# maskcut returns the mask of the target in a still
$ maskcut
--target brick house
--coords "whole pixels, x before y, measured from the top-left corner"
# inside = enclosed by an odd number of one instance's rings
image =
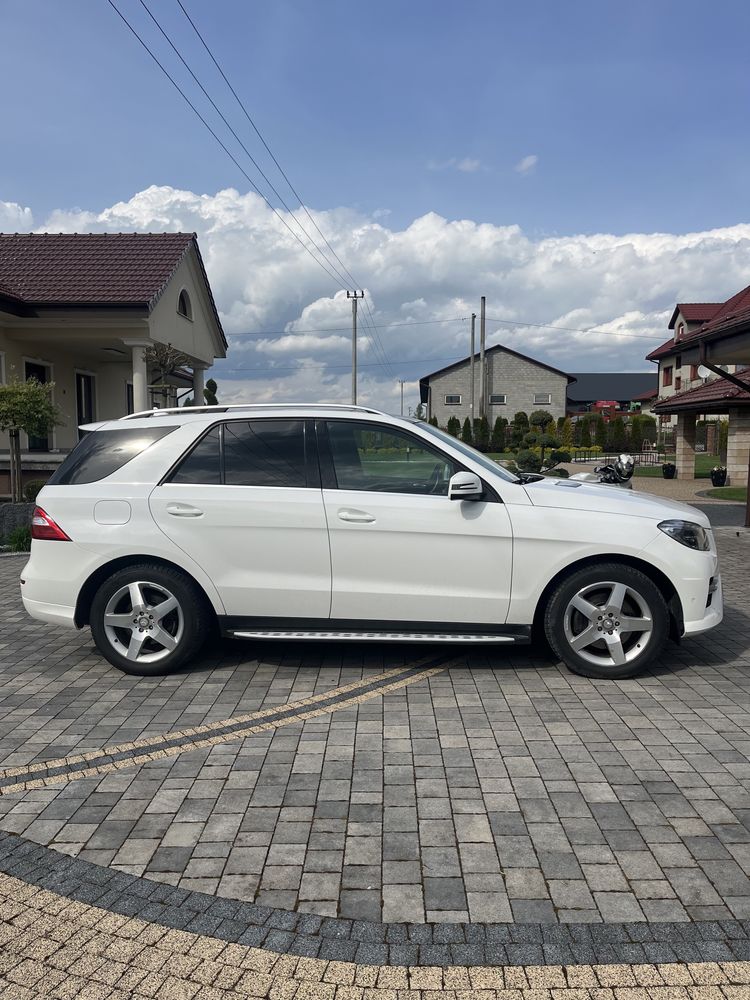
[[[566,414],[567,388],[573,377],[557,369],[501,345],[495,345],[485,351],[486,375],[486,415],[491,425],[499,415],[511,420],[517,411],[529,412],[539,409],[548,410],[555,419]],[[480,416],[480,357],[478,353],[474,357],[474,415],[472,411],[471,358],[467,357],[420,379],[420,398],[427,411],[428,419],[435,417],[440,426],[446,426],[450,417],[456,417],[463,423],[466,417]]]
[[[156,403],[173,403],[180,387],[202,398],[205,370],[226,354],[227,345],[195,234],[190,233],[132,234],[0,234],[0,383],[33,377],[42,382],[55,382],[54,399],[64,420],[46,439],[21,439],[25,478],[46,478],[78,440],[78,425],[149,408],[154,402],[150,388],[152,377],[143,358],[144,348],[156,342],[169,343],[189,357],[189,368],[170,379],[172,386]],[[8,436],[0,434],[0,496],[8,491]]]

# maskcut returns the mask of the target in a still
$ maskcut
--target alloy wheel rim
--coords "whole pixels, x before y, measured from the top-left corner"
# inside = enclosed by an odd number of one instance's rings
[[[585,586],[576,593],[567,605],[564,616],[564,633],[570,648],[585,661],[598,667],[613,668],[624,666],[638,658],[650,643],[653,632],[653,617],[647,601],[635,588],[620,582],[603,581]]]
[[[165,586],[149,581],[135,581],[121,587],[112,595],[105,608],[103,621],[105,633],[110,644],[119,654],[131,662],[141,664],[158,662],[166,657],[178,647],[184,631],[184,615],[178,600]]]

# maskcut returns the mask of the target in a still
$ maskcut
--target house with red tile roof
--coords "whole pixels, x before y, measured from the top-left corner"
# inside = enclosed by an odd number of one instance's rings
[[[685,328],[678,337],[656,349],[649,357],[660,364],[659,397],[652,410],[661,419],[676,420],[675,446],[678,476],[693,477],[697,421],[699,417],[717,416],[729,421],[727,456],[728,483],[735,485],[748,484],[750,456],[750,285],[720,304],[701,303],[689,326],[679,305],[672,317],[685,322]],[[682,384],[675,384],[671,392],[665,392],[664,373],[671,364],[673,372],[689,368],[692,377]],[[748,507],[748,523],[750,527],[750,501]]]
[[[180,386],[203,399],[204,374],[217,358],[226,356],[227,344],[195,233],[99,233],[95,234],[0,234],[0,383],[33,377],[43,382],[54,382],[54,398],[64,421],[45,439],[23,440],[27,478],[44,478],[79,439],[78,425],[174,402]],[[171,387],[155,398],[151,389],[154,374],[144,361],[144,348],[155,343],[170,343],[190,359],[186,370],[169,379]],[[7,491],[7,459],[7,440],[0,434],[0,495]]]

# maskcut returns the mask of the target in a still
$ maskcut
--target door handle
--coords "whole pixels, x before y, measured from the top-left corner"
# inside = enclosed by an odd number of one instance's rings
[[[356,509],[340,509],[338,512],[338,518],[342,521],[354,523],[371,523],[376,520],[375,516],[367,512]]]
[[[198,517],[203,516],[203,511],[190,505],[182,504],[167,504],[166,509],[167,513],[173,516],[180,517]]]

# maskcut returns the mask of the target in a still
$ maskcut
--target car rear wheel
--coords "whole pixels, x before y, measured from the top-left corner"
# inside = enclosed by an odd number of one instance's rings
[[[641,571],[625,564],[611,563],[583,568],[560,582],[553,592],[545,609],[544,622],[546,636],[553,650],[572,672],[593,678],[616,679],[634,676],[655,660],[663,650],[669,631],[669,613],[665,599],[657,585]]]
[[[126,673],[142,676],[155,676],[169,672],[189,661],[199,650],[210,629],[210,612],[202,595],[188,577],[176,570],[155,564],[144,563],[117,571],[101,585],[92,602],[90,618],[92,635],[99,650],[114,666]]]

